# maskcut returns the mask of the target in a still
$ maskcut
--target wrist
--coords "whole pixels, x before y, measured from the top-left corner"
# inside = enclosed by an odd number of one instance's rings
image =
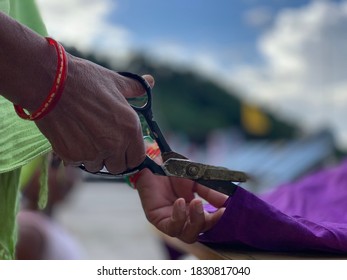
[[[57,64],[56,71],[52,87],[51,88],[44,100],[38,108],[33,112],[29,114],[25,112],[22,106],[15,104],[14,107],[16,112],[21,118],[29,120],[38,120],[42,118],[50,112],[57,104],[60,99],[63,92],[67,75],[68,65],[65,51],[62,45],[53,39],[51,38],[46,38],[48,44],[54,47],[56,51],[57,59]]]
[[[54,78],[57,59],[55,50],[49,46],[44,38],[18,22],[5,15],[0,12],[0,39],[1,43],[0,50],[0,91],[3,96],[12,102],[21,106],[30,111],[35,110],[44,99],[52,84]]]
[[[146,146],[146,156],[150,157],[152,160],[157,161],[162,161],[159,158],[161,154],[161,152],[158,145],[151,137],[147,136],[143,138]],[[126,176],[125,180],[128,185],[135,189],[137,188],[137,181],[139,180],[143,173],[143,170],[140,171],[130,176]]]
[[[43,38],[42,46],[33,51],[34,55],[26,59],[27,63],[23,72],[22,75],[21,89],[18,89],[17,95],[18,103],[12,102],[26,109],[31,113],[35,111],[44,101],[53,84],[55,77],[58,60],[57,53],[53,46],[49,45],[46,40]]]

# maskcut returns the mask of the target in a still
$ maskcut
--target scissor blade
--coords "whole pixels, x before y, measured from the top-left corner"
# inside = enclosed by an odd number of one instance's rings
[[[226,168],[214,166],[193,162],[189,160],[176,158],[171,158],[163,163],[163,168],[168,176],[173,176],[185,178],[195,180],[199,179],[211,181],[224,181],[239,182],[243,182],[247,181],[248,177],[245,172],[230,170]]]
[[[217,191],[225,194],[229,196],[233,194],[237,187],[238,186],[234,184],[230,181],[213,180],[209,179],[207,180],[203,178],[196,178],[198,179],[189,178],[186,176],[182,176],[182,172],[170,173],[168,169],[167,168],[167,164],[162,165],[159,165],[152,160],[148,157],[147,156],[145,160],[142,164],[139,169],[141,169],[145,167],[149,168],[152,172],[153,173],[157,175],[167,176],[180,177],[184,178],[191,179],[200,184]],[[174,164],[171,160],[171,165]],[[178,165],[181,166],[183,165]]]
[[[230,196],[232,196],[236,190],[238,186],[235,184],[231,182],[227,181],[209,180],[198,179],[194,181],[209,188],[227,195]]]

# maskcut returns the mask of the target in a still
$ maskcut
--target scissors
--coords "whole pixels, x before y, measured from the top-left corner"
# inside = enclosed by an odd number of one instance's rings
[[[191,161],[184,156],[171,150],[157,123],[153,118],[152,105],[152,89],[146,80],[140,76],[129,72],[118,72],[119,74],[139,81],[146,91],[146,95],[142,97],[140,102],[132,103],[128,100],[130,105],[136,112],[144,117],[148,125],[149,129],[161,152],[163,163],[159,165],[147,155],[143,162],[135,168],[129,169],[122,173],[117,174],[113,174],[107,171],[105,167],[101,170],[97,172],[91,172],[86,169],[84,165],[78,166],[83,170],[89,173],[117,177],[122,177],[132,175],[147,167],[153,174],[163,176],[178,177],[192,180],[207,187],[230,196],[234,193],[238,186],[235,182],[245,182],[248,178],[247,173],[227,169],[227,168],[209,165]]]

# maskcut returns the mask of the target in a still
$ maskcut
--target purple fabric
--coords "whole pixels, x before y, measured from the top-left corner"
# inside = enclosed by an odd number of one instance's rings
[[[209,231],[200,236],[200,241],[204,242],[252,247],[256,249],[276,251],[292,251],[315,250],[326,252],[347,253],[347,161],[340,165],[311,175],[297,182],[284,185],[267,194],[257,196],[239,187],[234,195],[227,200],[225,213],[217,224]]]

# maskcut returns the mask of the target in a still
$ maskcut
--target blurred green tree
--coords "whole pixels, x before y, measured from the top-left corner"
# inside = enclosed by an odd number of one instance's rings
[[[156,81],[154,90],[153,107],[155,113],[155,117],[164,131],[184,133],[192,142],[203,143],[210,132],[216,129],[221,129],[236,128],[243,133],[246,138],[268,139],[273,140],[293,138],[298,135],[300,129],[296,125],[280,118],[259,107],[256,108],[261,112],[262,118],[266,119],[268,123],[265,130],[260,134],[248,129],[242,116],[243,111],[243,107],[246,103],[240,98],[241,94],[234,91],[228,91],[213,81],[199,75],[190,70],[184,69],[178,69],[169,65],[159,64],[154,63],[143,55],[138,54],[133,56],[123,70],[140,74],[148,73],[154,76]],[[109,63],[98,58],[93,54],[84,54],[75,49],[66,48],[71,54],[88,59],[112,70],[121,70],[112,68]]]

